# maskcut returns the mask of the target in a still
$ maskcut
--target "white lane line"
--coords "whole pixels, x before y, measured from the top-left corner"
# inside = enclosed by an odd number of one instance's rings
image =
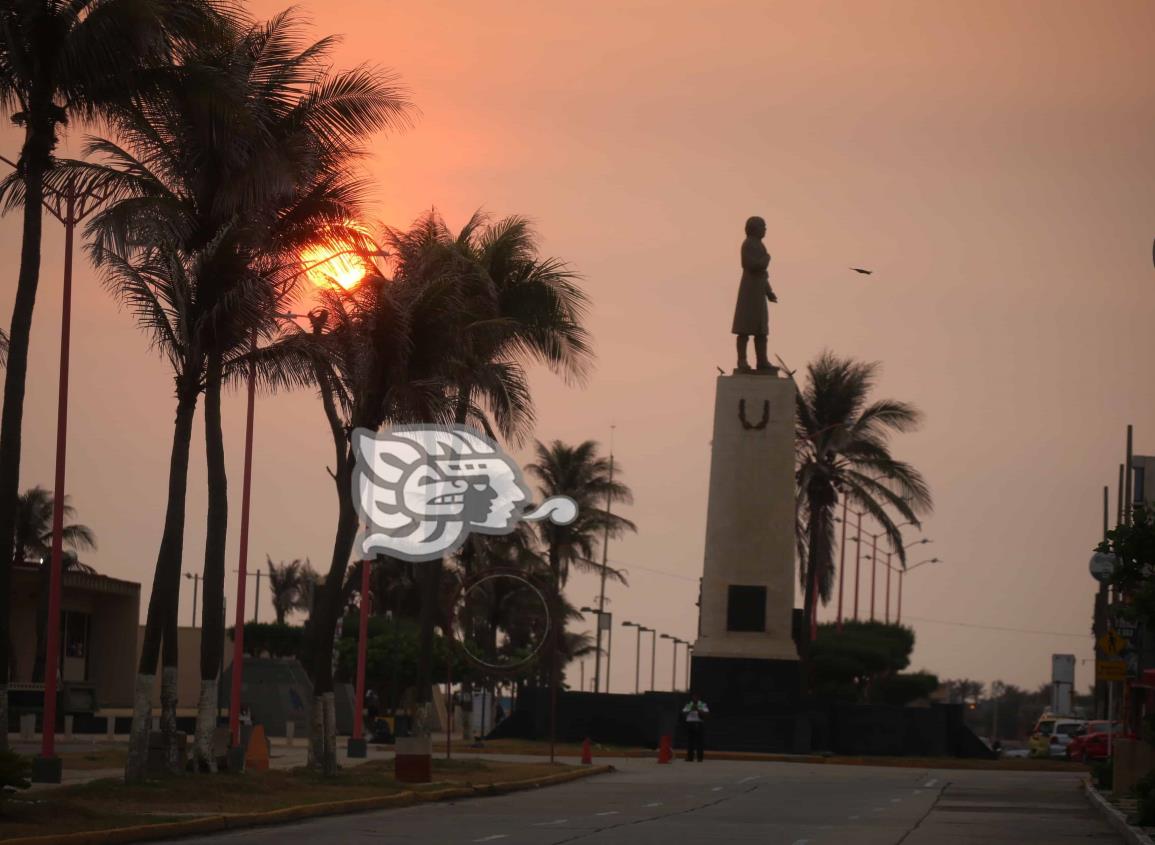
[[[924,788],[932,788],[938,783],[937,779],[932,779],[923,784]]]
[[[807,839],[800,839],[795,841],[792,845],[807,845],[807,844],[809,840]]]
[[[762,776],[749,776],[742,779],[737,782],[739,784],[743,784],[760,778]]]
[[[915,796],[921,795],[922,791],[921,789],[915,789],[912,791]]]
[[[612,815],[619,814],[619,811],[605,811],[594,814],[597,816],[608,816]]]
[[[851,821],[855,821],[860,819],[860,815],[853,815],[849,817],[850,822]]]
[[[718,787],[711,788],[713,792],[722,791],[724,787],[718,786]]]
[[[495,840],[509,837],[505,834],[495,834],[474,840],[472,841],[477,842],[487,842]]]
[[[547,826],[566,823],[569,820],[565,819],[558,819],[553,821],[537,823],[533,826]]]
[[[892,798],[891,801],[893,803],[897,803],[901,802],[902,798]]]
[[[644,807],[650,808],[662,806],[662,802],[650,802],[652,803],[645,804]]]

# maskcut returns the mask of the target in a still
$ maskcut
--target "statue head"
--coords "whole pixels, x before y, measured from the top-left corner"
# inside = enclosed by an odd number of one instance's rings
[[[752,216],[745,222],[745,232],[748,237],[754,237],[760,239],[764,238],[767,228],[764,219],[758,216]]]

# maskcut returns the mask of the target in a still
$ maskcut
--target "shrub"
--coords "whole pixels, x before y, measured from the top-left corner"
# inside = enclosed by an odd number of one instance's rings
[[[1095,787],[1101,790],[1108,791],[1113,790],[1113,761],[1110,757],[1104,760],[1093,764],[1091,768],[1091,774]]]
[[[0,802],[13,789],[27,789],[30,785],[30,764],[28,759],[11,751],[0,750]]]

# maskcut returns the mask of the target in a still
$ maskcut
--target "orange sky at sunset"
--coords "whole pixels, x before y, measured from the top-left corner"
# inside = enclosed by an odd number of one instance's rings
[[[1136,452],[1155,453],[1155,397],[1148,370],[1155,357],[1155,58],[1155,5],[1142,2],[751,2],[414,3],[305,2],[320,35],[343,32],[340,63],[375,62],[396,70],[421,112],[413,130],[377,140],[371,160],[379,222],[402,227],[433,205],[457,228],[477,208],[534,219],[548,252],[573,264],[591,297],[598,368],[584,391],[535,372],[538,439],[607,440],[614,424],[616,457],[634,491],[638,534],[610,547],[610,560],[627,568],[632,588],[610,587],[615,616],[693,640],[702,556],[715,367],[732,367],[731,324],[745,217],[763,215],[778,305],[772,307],[770,349],[798,368],[823,349],[884,363],[880,394],[911,401],[927,414],[922,430],[896,439],[893,450],[928,475],[937,503],[924,532],[944,562],[907,577],[902,614],[918,633],[913,669],[1035,686],[1048,679],[1053,651],[1091,659],[1089,554],[1099,535],[1102,485],[1114,486],[1127,422],[1136,424]],[[160,535],[173,410],[171,375],[127,314],[119,311],[81,255],[75,303],[68,494],[100,545],[87,559],[102,573],[149,584]],[[301,393],[258,398],[251,563],[307,557],[327,569],[335,514],[327,430],[315,396]],[[22,488],[52,483],[62,232],[48,219],[29,370]],[[230,577],[236,561],[244,397],[234,394],[225,406],[230,468]],[[200,571],[205,513],[203,449],[193,444],[185,571]],[[0,309],[7,324],[16,279],[20,218],[0,219]],[[633,689],[634,635],[619,628],[614,641],[612,690]],[[594,598],[594,580],[576,578],[569,595],[579,606]],[[659,644],[658,685],[669,684],[669,642]],[[0,152],[12,157],[20,136],[5,127]],[[193,599],[184,580],[181,622],[188,625]],[[285,5],[262,0],[249,8],[265,17]],[[1090,686],[1091,664],[1079,663],[1076,684]],[[78,153],[83,132],[75,130],[61,151]],[[261,618],[273,618],[263,585]]]

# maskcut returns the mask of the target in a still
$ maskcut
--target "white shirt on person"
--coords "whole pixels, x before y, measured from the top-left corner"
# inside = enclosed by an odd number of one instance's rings
[[[709,716],[709,709],[706,703],[700,699],[697,702],[692,701],[686,704],[683,711],[687,723],[698,723],[703,721],[702,716]]]

